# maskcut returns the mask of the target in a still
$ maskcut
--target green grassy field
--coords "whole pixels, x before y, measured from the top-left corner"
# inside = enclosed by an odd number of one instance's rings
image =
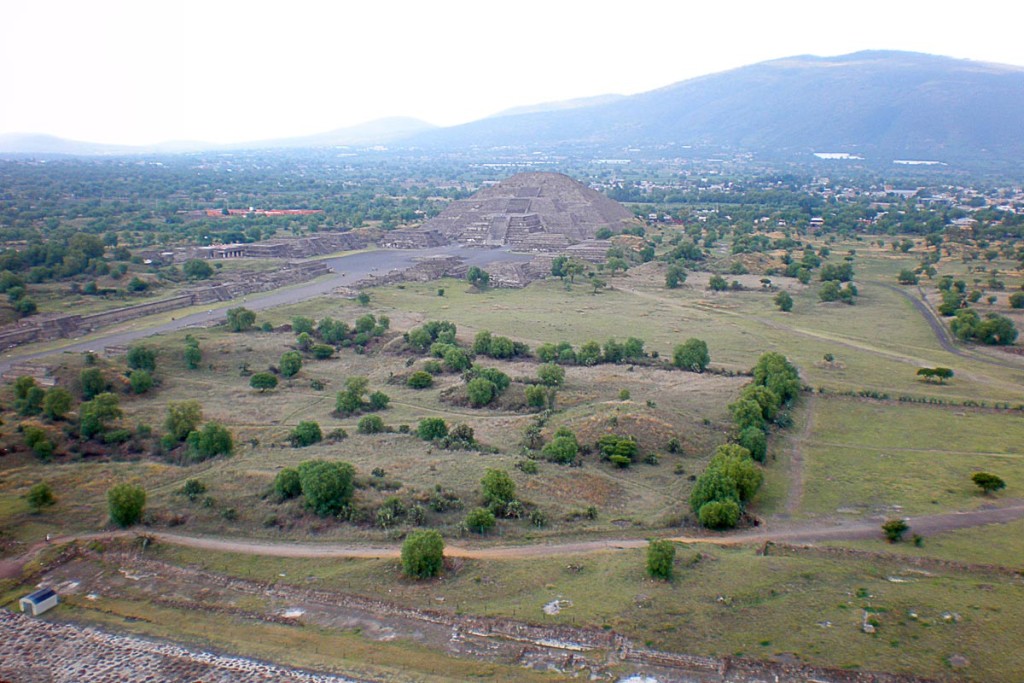
[[[975,471],[989,471],[1003,477],[1010,491],[1020,491],[1024,483],[1024,424],[1019,415],[979,410],[931,407],[845,399],[817,399],[813,428],[802,446],[805,459],[805,484],[801,510],[808,515],[883,513],[927,514],[950,509],[971,509],[986,502],[970,479]]]

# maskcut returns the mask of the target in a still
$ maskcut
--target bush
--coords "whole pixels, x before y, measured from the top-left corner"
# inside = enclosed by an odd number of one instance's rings
[[[278,380],[276,376],[268,372],[254,373],[250,378],[250,386],[262,393],[276,388],[278,384]]]
[[[190,433],[196,430],[203,417],[201,405],[195,400],[180,402],[172,402],[168,404],[164,426],[168,434],[176,441],[184,441]]]
[[[188,437],[188,450],[190,459],[194,462],[205,460],[220,455],[230,455],[233,450],[233,438],[229,430],[218,422],[212,421],[204,425],[201,430],[191,432]]]
[[[63,419],[71,409],[73,402],[73,398],[70,392],[61,387],[55,386],[47,390],[43,403],[43,412],[49,419],[54,420]]]
[[[382,418],[376,415],[367,415],[360,419],[357,426],[357,431],[362,434],[371,434],[380,433],[385,431],[385,425]]]
[[[320,460],[302,462],[297,468],[299,476],[301,490],[307,506],[320,517],[337,515],[351,499],[354,488],[354,469],[350,464],[343,462],[328,462]]]
[[[891,543],[895,543],[901,540],[903,536],[909,529],[909,525],[902,519],[889,519],[882,526],[882,530],[887,540]]]
[[[569,464],[575,461],[579,451],[579,447],[576,437],[570,433],[569,435],[557,436],[550,442],[543,447],[542,453],[546,459],[552,462],[560,464]]]
[[[554,364],[554,362],[547,362],[537,370],[537,377],[543,385],[555,387],[561,386],[565,381],[565,369],[560,366]]]
[[[789,312],[793,309],[794,302],[791,295],[784,290],[779,292],[774,299],[775,305],[783,312]]]
[[[488,405],[494,398],[497,392],[497,386],[491,381],[482,377],[478,377],[471,380],[467,386],[467,394],[471,405],[478,408]]]
[[[386,394],[380,391],[375,391],[368,396],[369,409],[375,411],[384,410],[388,408],[390,401],[390,397]]]
[[[419,579],[437,576],[443,568],[443,557],[444,543],[440,533],[434,530],[411,532],[403,543],[401,551],[401,558],[403,573],[407,576]]]
[[[431,441],[444,438],[448,435],[448,427],[442,418],[431,417],[433,418],[425,418],[420,421],[417,430],[417,436],[426,441]]]
[[[431,374],[423,370],[421,370],[413,373],[407,380],[407,384],[410,388],[419,389],[423,389],[431,387],[433,383],[433,378]]]
[[[294,377],[300,370],[302,366],[302,357],[300,353],[296,351],[288,351],[281,355],[279,362],[279,368],[281,375],[287,378]]]
[[[108,508],[111,520],[119,526],[125,528],[136,523],[141,519],[146,500],[146,492],[142,487],[126,483],[121,483],[108,490]]]
[[[155,371],[157,352],[150,347],[143,345],[131,346],[127,353],[127,364],[130,369],[135,370],[145,370],[151,372]]]
[[[275,492],[281,499],[290,499],[299,496],[302,492],[299,474],[297,470],[293,468],[284,468],[276,475],[273,486]]]
[[[237,307],[227,310],[226,315],[227,321],[229,328],[232,332],[243,332],[253,328],[256,320],[256,313],[243,307]]]
[[[708,502],[701,507],[698,515],[701,525],[707,528],[719,530],[733,528],[738,523],[740,515],[740,506],[735,500],[727,499]]]
[[[692,338],[675,348],[673,356],[673,363],[676,367],[693,372],[703,372],[707,367],[710,362],[710,357],[707,345],[703,340]]]
[[[38,513],[45,507],[52,506],[57,502],[50,486],[44,482],[40,482],[31,487],[26,497],[28,503],[33,512]]]
[[[547,400],[548,392],[543,385],[530,385],[525,388],[525,394],[527,405],[533,408],[543,408]]]
[[[193,478],[187,480],[178,493],[187,497],[190,501],[194,502],[201,494],[205,493],[207,489],[205,485],[202,481]]]
[[[1004,489],[1006,485],[1004,480],[998,476],[987,472],[977,472],[971,476],[972,480],[982,491],[985,495]]]
[[[331,358],[335,352],[335,348],[328,344],[316,344],[311,347],[310,351],[316,360],[325,360]]]
[[[647,553],[647,572],[653,578],[668,580],[672,579],[673,566],[675,555],[675,544],[670,541],[664,540],[651,540],[648,546]]]
[[[292,431],[289,436],[289,441],[293,447],[306,447],[312,445],[321,441],[323,437],[320,425],[314,421],[301,421]]]
[[[480,507],[472,510],[466,515],[465,524],[470,531],[481,534],[485,534],[493,528],[496,524],[496,519],[494,514],[490,510]]]

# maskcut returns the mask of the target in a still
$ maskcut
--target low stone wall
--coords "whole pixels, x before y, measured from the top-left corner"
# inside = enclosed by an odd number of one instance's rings
[[[24,344],[73,337],[105,327],[147,316],[196,305],[227,301],[253,293],[263,292],[313,279],[331,272],[328,266],[323,260],[289,264],[285,267],[272,272],[244,275],[234,281],[201,287],[170,298],[123,307],[88,315],[72,315],[41,317],[35,320],[28,319],[0,332],[0,349],[13,347]]]

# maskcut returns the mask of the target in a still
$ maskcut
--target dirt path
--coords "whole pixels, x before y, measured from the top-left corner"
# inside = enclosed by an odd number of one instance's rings
[[[788,480],[789,486],[785,511],[787,515],[792,516],[799,511],[802,500],[804,485],[804,469],[803,448],[809,439],[814,426],[814,421],[816,400],[813,395],[808,394],[805,399],[805,403],[803,407],[806,416],[804,425],[800,433],[792,438],[792,443],[789,454]]]
[[[339,543],[289,543],[218,537],[198,537],[140,529],[70,535],[52,539],[52,544],[112,538],[129,538],[145,535],[165,544],[204,550],[271,557],[392,559],[400,557],[400,545],[375,546]],[[673,537],[668,539],[680,543],[704,543],[727,546],[776,541],[803,543],[880,538],[882,517],[845,522],[827,521],[769,523],[752,530],[724,533],[709,532]],[[480,560],[509,560],[552,557],[646,548],[648,540],[644,538],[626,538],[562,543],[557,542],[515,546],[473,547],[455,544],[445,547],[446,556]],[[1024,518],[1024,500],[1012,499],[971,511],[948,513],[908,518],[911,531],[924,535],[1013,521]],[[36,544],[21,556],[0,561],[0,578],[16,578],[26,564],[49,544],[43,542]]]

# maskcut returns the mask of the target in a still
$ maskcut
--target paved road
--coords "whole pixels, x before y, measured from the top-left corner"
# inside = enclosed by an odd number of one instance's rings
[[[910,301],[916,310],[925,318],[937,340],[944,350],[950,353],[964,358],[1002,367],[1017,370],[1021,369],[1020,365],[1010,361],[1005,361],[985,355],[976,353],[969,353],[962,347],[958,346],[946,324],[934,314],[932,310],[922,300],[900,287],[887,283],[872,281],[871,284],[878,285],[898,293]]]
[[[89,335],[82,340],[66,340],[59,348],[34,352],[31,345],[12,350],[0,359],[0,373],[7,372],[12,364],[63,352],[82,352],[101,349],[107,346],[122,346],[148,336],[223,321],[227,310],[242,305],[252,310],[262,310],[305,300],[328,294],[339,287],[347,286],[372,275],[386,275],[389,271],[405,269],[414,264],[416,260],[427,256],[442,255],[456,256],[465,259],[466,264],[483,266],[500,261],[528,262],[533,256],[492,249],[475,249],[456,246],[414,250],[377,250],[324,259],[335,272],[331,275],[308,282],[268,292],[250,295],[241,300],[211,304],[206,311],[180,317],[162,324],[152,324],[152,317],[139,319],[117,326],[109,331]]]

